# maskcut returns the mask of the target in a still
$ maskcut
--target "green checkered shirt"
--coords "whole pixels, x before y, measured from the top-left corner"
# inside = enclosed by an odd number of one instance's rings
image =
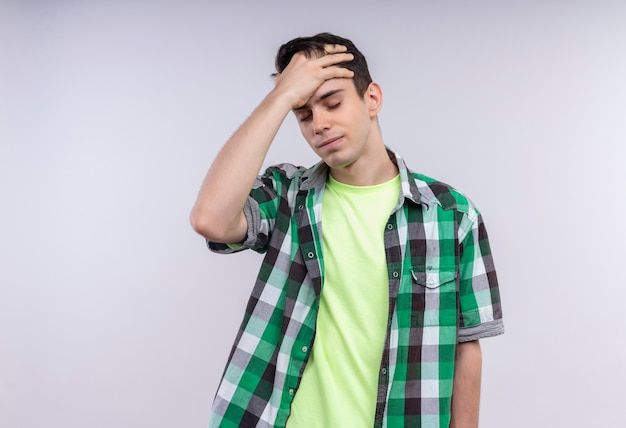
[[[389,156],[398,167],[401,181],[401,193],[384,231],[385,250],[388,270],[389,308],[386,339],[380,365],[374,427],[440,427],[449,427],[456,344],[460,342],[479,339],[504,333],[498,286],[485,228],[480,214],[467,198],[451,187],[409,170],[397,154],[389,150]],[[284,164],[268,168],[256,181],[244,209],[248,224],[248,236],[240,247],[209,242],[209,247],[216,252],[230,253],[250,248],[265,255],[262,265],[212,407],[210,427],[284,427],[315,337],[315,326],[324,279],[321,212],[323,194],[328,168],[323,162],[309,169]]]

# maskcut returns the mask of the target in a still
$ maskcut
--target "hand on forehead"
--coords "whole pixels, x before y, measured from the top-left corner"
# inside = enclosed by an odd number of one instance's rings
[[[325,45],[325,55],[307,57],[304,52],[298,52],[291,58],[286,68],[280,73],[275,75],[274,82],[277,90],[288,97],[291,101],[292,108],[298,108],[305,104],[308,100],[323,83],[329,80],[339,78],[353,78],[354,72],[338,64],[354,60],[354,55],[347,52],[347,47],[340,45]]]

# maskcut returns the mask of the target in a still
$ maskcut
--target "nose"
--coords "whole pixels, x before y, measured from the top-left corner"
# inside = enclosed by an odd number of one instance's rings
[[[312,122],[313,132],[316,134],[320,134],[324,132],[329,130],[331,126],[330,121],[330,117],[328,113],[322,109],[317,109],[312,112]]]

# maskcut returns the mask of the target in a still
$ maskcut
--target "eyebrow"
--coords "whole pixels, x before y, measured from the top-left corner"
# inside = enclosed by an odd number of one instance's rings
[[[316,101],[317,102],[321,101],[338,93],[344,91],[344,89],[334,89],[336,90],[331,90],[326,93],[325,93],[319,97]],[[309,108],[309,103],[306,104],[300,107],[293,109],[295,111],[299,111],[304,109]]]

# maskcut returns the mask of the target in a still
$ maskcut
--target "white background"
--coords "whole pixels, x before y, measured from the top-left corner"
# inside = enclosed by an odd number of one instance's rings
[[[626,3],[622,1],[267,1],[4,1],[0,5],[0,418],[1,428],[205,427],[212,400],[262,257],[252,253],[227,257],[210,254],[188,224],[188,215],[201,181],[216,152],[272,86],[273,59],[278,46],[293,37],[329,31],[351,38],[369,59],[372,75],[383,87],[386,102],[380,117],[386,143],[400,152],[413,168],[449,183],[468,194],[485,215],[501,285],[506,335],[483,341],[484,369],[481,428],[621,426],[625,394],[624,291],[626,92]],[[316,160],[289,117],[271,150],[267,164],[284,161],[308,165]]]

